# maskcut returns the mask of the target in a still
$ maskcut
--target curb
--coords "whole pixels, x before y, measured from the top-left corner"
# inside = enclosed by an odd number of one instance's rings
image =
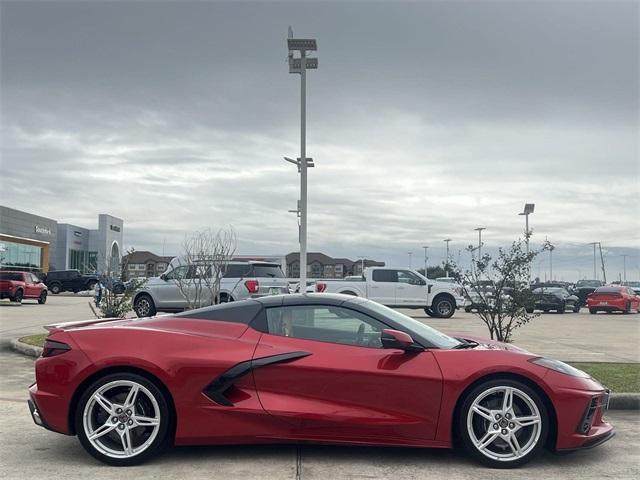
[[[10,344],[12,349],[17,352],[25,355],[37,358],[41,355],[43,348],[31,345],[21,342],[17,339],[11,339]]]
[[[609,410],[640,410],[640,393],[611,393],[609,403]],[[28,356],[38,358],[41,354],[43,349],[40,347],[29,345],[18,341],[18,339],[11,339],[10,344],[12,349],[17,352]]]

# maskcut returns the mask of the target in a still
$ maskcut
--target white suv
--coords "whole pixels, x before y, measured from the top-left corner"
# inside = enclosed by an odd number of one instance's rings
[[[225,274],[221,281],[220,290],[220,302],[228,302],[270,295],[289,293],[288,282],[279,264],[253,261],[245,262],[234,261],[228,263]],[[187,301],[181,291],[175,278],[185,278],[193,268],[188,265],[174,265],[173,260],[167,271],[159,277],[150,278],[134,296],[133,308],[138,317],[152,316],[159,312],[179,312],[187,308]],[[203,298],[201,307],[212,303],[209,298]]]

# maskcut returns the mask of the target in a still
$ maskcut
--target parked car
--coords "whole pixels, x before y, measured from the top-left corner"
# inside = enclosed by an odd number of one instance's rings
[[[574,291],[576,296],[578,296],[580,302],[580,306],[585,306],[586,304],[587,296],[595,291],[599,287],[604,286],[604,282],[597,280],[580,280],[576,283]]]
[[[82,291],[93,290],[99,279],[98,275],[92,274],[82,274],[77,270],[71,270],[49,271],[45,278],[45,284],[51,293],[56,294],[67,291],[76,293]]]
[[[0,271],[0,299],[8,298],[13,302],[20,303],[25,299],[37,299],[38,303],[42,304],[46,303],[47,297],[47,287],[36,275],[30,272],[12,271]]]
[[[427,279],[416,271],[411,270],[380,267],[370,267],[365,269],[363,277],[359,280],[324,280],[316,282],[316,293],[338,293],[367,298],[387,306],[401,308],[422,309],[430,316],[442,318],[450,318],[457,308],[463,307],[465,301],[461,285]]]
[[[159,454],[165,445],[311,442],[451,448],[457,445],[476,460],[494,468],[518,467],[548,449],[561,452],[594,447],[614,437],[615,430],[605,419],[610,392],[586,373],[560,361],[535,355],[513,345],[466,336],[450,337],[412,318],[374,302],[344,295],[292,294],[212,306],[179,314],[140,319],[96,319],[49,326],[42,356],[35,363],[35,383],[29,387],[29,408],[35,424],[63,434],[76,435],[87,452],[104,463],[120,466],[138,464]],[[69,449],[56,449],[50,455],[66,455]]]
[[[579,298],[575,295],[570,294],[565,288],[557,287],[543,287],[532,290],[534,305],[526,309],[528,313],[533,313],[534,310],[543,310],[545,313],[553,310],[560,314],[565,313],[566,309],[570,309],[575,313],[579,312],[580,308]]]
[[[604,286],[598,288],[591,294],[587,298],[587,305],[591,314],[595,314],[601,311],[607,312],[620,311],[626,313],[631,313],[634,311],[640,314],[640,295],[637,295],[631,288],[624,286]]]
[[[289,285],[279,263],[275,263],[255,261],[234,261],[228,263],[220,285],[220,303],[230,302],[269,295],[289,293]],[[195,288],[195,273],[198,266],[183,264],[180,260],[176,261],[172,260],[166,272],[159,277],[150,278],[134,295],[133,306],[134,310],[139,317],[150,316],[154,315],[158,312],[177,312],[185,310],[188,306],[187,300],[181,292],[179,286],[178,281],[184,282],[188,288]],[[200,306],[214,303],[207,293],[205,287]]]
[[[626,286],[632,289],[635,293],[636,294],[640,295],[640,281],[629,281],[621,283],[623,284],[621,285]]]

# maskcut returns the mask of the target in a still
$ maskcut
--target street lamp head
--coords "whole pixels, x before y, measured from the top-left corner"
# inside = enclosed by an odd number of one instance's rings
[[[445,242],[449,242],[452,240],[449,238],[442,240]]]
[[[474,231],[482,231],[486,229],[486,227],[477,227],[479,228],[475,228]]]
[[[524,207],[524,211],[521,213],[518,214],[520,215],[528,215],[534,213],[535,204],[530,203],[526,203]]]
[[[317,51],[317,44],[316,39],[308,39],[292,38],[288,38],[287,41],[289,51]]]

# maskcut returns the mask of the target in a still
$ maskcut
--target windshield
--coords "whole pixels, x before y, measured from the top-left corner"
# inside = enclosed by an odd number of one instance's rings
[[[601,282],[598,280],[581,280],[577,282],[576,286],[579,287],[597,287],[601,286]]]
[[[363,300],[361,304],[369,309],[402,325],[405,327],[439,348],[451,348],[462,343],[454,338],[447,335],[415,319],[390,308],[370,300]]]

